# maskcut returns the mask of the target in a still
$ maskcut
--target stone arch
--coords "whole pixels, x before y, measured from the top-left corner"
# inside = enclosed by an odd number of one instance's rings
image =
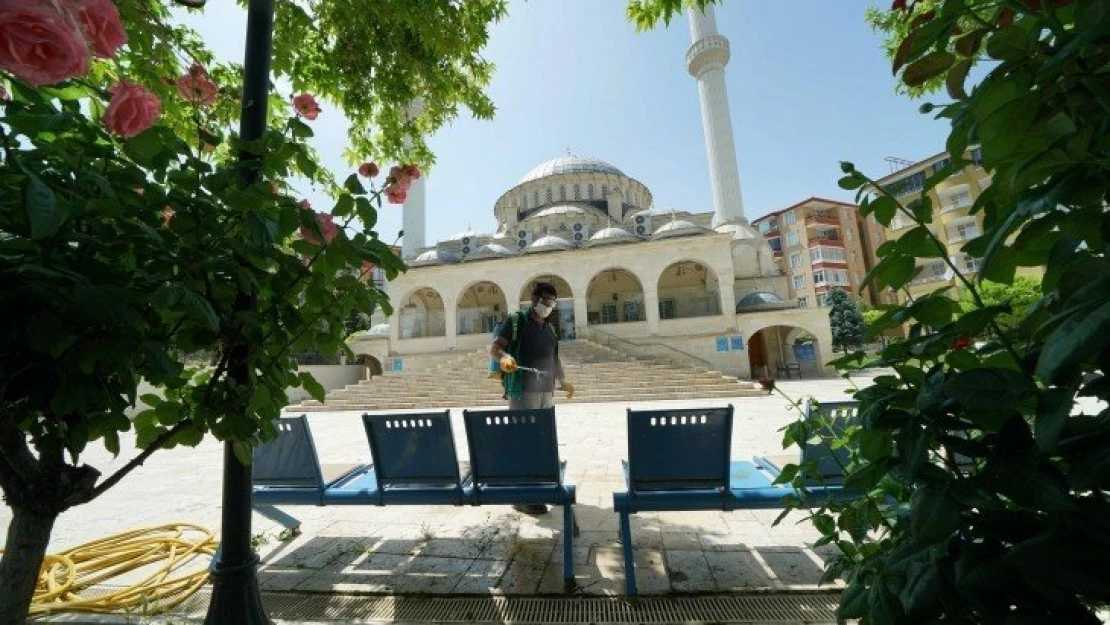
[[[632,271],[622,267],[610,267],[599,271],[589,280],[586,292],[587,314],[587,325],[607,324],[646,321],[646,315],[644,308],[644,292],[642,279]]]
[[[355,363],[365,366],[368,371],[369,377],[378,376],[383,375],[383,367],[381,362],[376,357],[369,354],[358,354],[355,359]]]
[[[750,371],[753,378],[764,376],[775,378],[791,376],[796,372],[804,377],[815,377],[822,374],[823,363],[827,360],[825,350],[832,346],[825,346],[820,338],[821,334],[807,324],[790,319],[786,319],[779,323],[770,322],[757,325],[747,336]],[[795,346],[794,339],[804,334],[812,338],[812,347]]]
[[[711,316],[721,315],[720,292],[720,282],[716,273],[709,264],[699,260],[681,259],[671,263],[660,272],[656,282],[657,286],[661,320]]]
[[[410,289],[399,301],[398,318],[400,338],[404,339],[415,338],[440,337],[446,336],[446,312],[443,298],[437,289],[429,286],[420,286]]]
[[[496,283],[486,280],[472,282],[461,289],[457,301],[457,335],[492,333],[497,323],[501,322],[509,311],[504,289]]]

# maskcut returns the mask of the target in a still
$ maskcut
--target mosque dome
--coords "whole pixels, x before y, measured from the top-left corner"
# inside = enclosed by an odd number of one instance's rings
[[[430,249],[420,254],[408,264],[415,266],[424,266],[454,263],[459,261],[459,257],[450,252],[437,249]]]
[[[578,206],[566,205],[557,205],[542,209],[528,216],[527,219],[546,217],[574,215],[582,215],[586,214],[586,210]]]
[[[586,244],[587,247],[594,247],[633,242],[639,241],[639,237],[622,228],[610,226],[594,233]]]
[[[688,221],[682,220],[674,220],[656,229],[652,235],[652,239],[662,239],[705,234],[707,230]]]
[[[762,237],[750,225],[737,223],[725,223],[715,227],[714,231],[718,233],[725,233],[732,234],[734,240],[742,240],[759,239]]]
[[[378,324],[370,328],[367,335],[374,337],[379,336],[389,336],[390,332],[390,324],[386,323],[381,323],[383,324]]]
[[[533,168],[519,181],[517,185],[550,176],[562,174],[587,173],[597,173],[624,176],[623,172],[611,164],[596,158],[573,156],[564,156],[549,160]]]
[[[737,303],[735,311],[737,313],[768,309],[781,309],[793,307],[776,294],[768,292],[752,292],[742,297]]]
[[[489,235],[470,230],[461,232],[446,239],[448,241],[472,241],[478,238],[488,238]]]
[[[573,245],[568,241],[558,236],[548,234],[536,240],[525,249],[526,253],[534,253],[541,252],[558,251],[570,249]]]
[[[491,243],[480,248],[476,252],[464,258],[465,261],[488,259],[509,257],[515,255],[512,251],[506,247],[498,244]]]

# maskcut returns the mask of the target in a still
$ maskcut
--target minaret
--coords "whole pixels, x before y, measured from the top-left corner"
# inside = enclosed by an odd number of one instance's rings
[[[408,260],[414,258],[425,245],[426,222],[425,217],[425,186],[427,175],[423,172],[420,178],[412,181],[403,207],[402,218],[403,235],[402,240],[402,260]],[[423,111],[423,104],[415,100],[407,109],[406,113],[409,119],[413,119]]]
[[[718,33],[713,6],[708,4],[703,11],[692,7],[687,10],[693,43],[686,53],[687,71],[697,80],[711,183],[716,224],[731,222],[747,223],[743,209],[738,168],[724,70],[730,58],[729,41]]]

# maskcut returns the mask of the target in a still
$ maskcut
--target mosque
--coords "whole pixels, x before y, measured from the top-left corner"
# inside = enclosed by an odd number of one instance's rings
[[[562,340],[588,339],[636,353],[676,356],[746,379],[791,371],[812,375],[830,374],[831,336],[827,310],[797,308],[778,258],[744,215],[724,71],[729,58],[729,41],[718,33],[712,5],[703,11],[688,10],[692,43],[686,54],[687,68],[698,84],[714,208],[713,212],[654,211],[650,187],[600,159],[569,155],[553,158],[531,169],[494,203],[492,232],[466,231],[429,246],[424,243],[425,221],[424,178],[415,182],[404,207],[402,255],[410,269],[386,285],[395,313],[371,330],[369,338],[351,345],[355,352],[384,365],[386,371],[403,369],[403,359],[487,347],[494,327],[512,310],[529,304],[531,288],[538,280],[553,283],[560,294],[553,321]]]

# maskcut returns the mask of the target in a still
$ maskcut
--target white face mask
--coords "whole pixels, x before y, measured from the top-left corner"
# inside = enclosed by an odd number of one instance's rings
[[[541,318],[546,318],[552,312],[553,308],[542,303],[537,303],[534,307],[536,314]]]

